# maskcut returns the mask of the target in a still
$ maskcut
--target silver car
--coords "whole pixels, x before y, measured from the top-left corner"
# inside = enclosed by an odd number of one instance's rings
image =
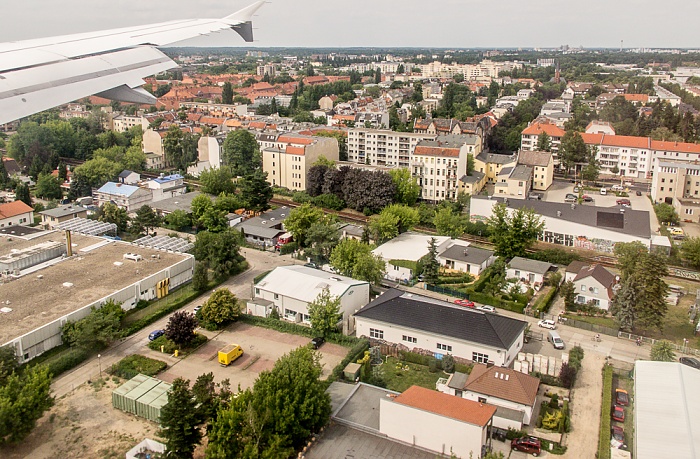
[[[556,324],[554,320],[548,319],[544,319],[546,320],[541,320],[538,322],[538,326],[542,328],[552,329],[552,330],[556,329]]]

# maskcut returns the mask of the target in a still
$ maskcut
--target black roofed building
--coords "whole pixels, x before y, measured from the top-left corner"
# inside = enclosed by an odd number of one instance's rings
[[[439,253],[437,258],[439,263],[447,269],[455,271],[466,272],[472,275],[477,276],[495,261],[496,257],[493,251],[470,246],[465,246],[458,244],[453,244],[441,253]]]
[[[395,289],[391,289],[355,313],[356,336],[368,336],[374,342],[382,342],[393,343],[405,346],[409,350],[416,351],[424,354],[429,353],[439,358],[447,353],[456,357],[482,363],[490,362],[498,366],[510,366],[523,345],[526,322],[499,315],[466,308],[431,298]]]

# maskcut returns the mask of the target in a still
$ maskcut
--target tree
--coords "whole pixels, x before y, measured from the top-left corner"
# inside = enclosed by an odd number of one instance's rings
[[[225,82],[223,86],[222,93],[222,103],[225,104],[233,104],[233,97],[234,95],[231,83],[229,82]]]
[[[208,269],[204,263],[199,262],[195,264],[195,269],[193,274],[192,285],[195,291],[199,292],[203,292],[208,288],[209,280],[208,273]]]
[[[614,254],[617,258],[617,265],[621,272],[623,279],[628,278],[634,271],[637,264],[642,256],[649,251],[647,249],[639,240],[627,243],[621,242],[616,243],[614,247]]]
[[[51,386],[51,377],[48,367],[43,365],[31,366],[21,375],[13,372],[0,387],[0,445],[11,443],[17,443],[24,439],[33,430],[37,420],[53,405],[54,399],[50,396]]]
[[[225,166],[220,168],[211,168],[206,170],[201,173],[199,178],[202,186],[200,190],[204,193],[210,194],[218,196],[222,193],[231,194],[235,193],[236,188],[233,179],[233,175],[230,168]]]
[[[328,287],[325,287],[312,302],[308,304],[308,313],[310,318],[311,326],[314,331],[322,336],[326,336],[331,333],[337,330],[337,324],[342,318],[340,311],[340,298],[336,296],[331,295]]]
[[[369,231],[375,241],[380,244],[392,239],[399,235],[399,223],[400,219],[398,215],[390,212],[383,212],[379,215],[375,215],[370,218],[368,225]]]
[[[375,285],[379,285],[381,281],[385,276],[386,272],[386,263],[381,257],[370,252],[360,254],[356,257],[354,265],[352,269],[354,279],[363,280]]]
[[[169,166],[182,171],[186,170],[188,166],[197,160],[197,145],[199,137],[188,132],[183,132],[177,124],[173,124],[168,130],[163,140],[163,148],[165,155],[166,162]]]
[[[579,133],[574,131],[568,131],[562,138],[559,153],[560,162],[567,172],[576,164],[586,162],[588,155],[588,150],[584,141]]]
[[[233,321],[237,320],[241,312],[241,306],[238,300],[232,292],[226,288],[218,288],[203,305],[200,311],[201,317],[207,322],[220,326]]]
[[[577,376],[577,371],[576,367],[566,362],[564,362],[561,367],[560,372],[558,376],[562,386],[568,389],[572,388]]]
[[[696,268],[700,267],[700,238],[696,237],[687,237],[682,243],[680,247],[681,258],[685,261],[689,263],[692,267]]]
[[[411,176],[410,168],[399,168],[397,169],[393,169],[389,172],[396,189],[396,194],[394,200],[399,203],[409,206],[413,206],[420,195],[421,189],[415,178]]]
[[[2,189],[6,189],[11,182],[4,162],[0,156],[0,188]]]
[[[32,205],[32,201],[28,185],[20,182],[17,185],[14,191],[16,196],[15,200],[24,202],[26,204],[31,207]]]
[[[314,197],[319,195],[323,193],[322,189],[324,185],[325,179],[325,175],[329,168],[327,165],[321,164],[314,164],[307,173],[306,180],[306,184],[307,186],[306,190],[310,197]]]
[[[594,182],[598,179],[600,171],[600,162],[596,159],[594,154],[591,154],[588,163],[581,171],[581,178],[586,181],[590,182]]]
[[[382,78],[381,75],[381,71],[378,67],[375,72],[374,79],[374,83],[377,84],[381,83]]]
[[[165,336],[170,340],[179,345],[185,345],[191,341],[195,334],[195,330],[198,324],[194,314],[184,311],[176,311],[169,319],[165,331]]]
[[[192,458],[194,450],[201,440],[202,436],[199,426],[202,420],[189,385],[189,381],[178,377],[173,383],[168,395],[168,402],[161,408],[160,419],[161,430],[159,434],[165,441],[166,451],[163,457],[177,459]]]
[[[379,216],[392,215],[396,217],[398,224],[397,231],[401,233],[411,230],[414,227],[420,222],[420,215],[417,209],[399,204],[391,204],[384,208]]]
[[[92,187],[97,188],[109,181],[114,180],[123,169],[122,165],[105,157],[101,156],[87,161],[74,169],[73,177],[74,181],[78,177],[83,178],[88,185]]]
[[[493,208],[492,216],[487,221],[488,227],[491,234],[490,239],[495,246],[497,254],[505,258],[511,258],[515,256],[523,256],[527,248],[532,245],[544,228],[544,223],[539,215],[536,214],[533,209],[525,208],[518,208],[509,213],[506,204],[496,204]]]
[[[4,387],[8,379],[19,367],[19,364],[15,349],[11,346],[6,346],[0,347],[0,387]]]
[[[343,198],[350,207],[356,210],[364,212],[375,212],[383,208],[392,203],[396,193],[394,184],[390,175],[383,172],[375,171],[366,171],[359,169],[350,169],[345,172],[342,188]]]
[[[324,217],[324,220],[312,224],[308,229],[305,239],[305,246],[308,247],[307,252],[314,260],[324,263],[328,261],[334,247],[338,244],[339,236],[338,225],[334,222],[329,221],[330,219]]]
[[[240,268],[241,263],[246,259],[239,254],[239,247],[238,238],[233,230],[229,229],[222,232],[216,233],[208,231],[203,231],[197,234],[194,247],[192,251],[197,261],[204,263],[212,270],[216,278],[223,279],[228,275],[237,272]]]
[[[240,180],[240,191],[245,200],[247,209],[261,212],[270,209],[269,202],[273,197],[273,192],[271,187],[267,180],[267,172],[263,172],[262,169],[257,169],[252,173],[245,176]]]
[[[634,273],[631,277],[637,277],[640,288],[638,295],[638,301],[636,307],[637,318],[640,325],[649,329],[661,329],[663,324],[663,320],[668,309],[668,305],[666,299],[668,292],[668,284],[662,279],[668,275],[668,271],[665,260],[662,255],[655,253],[647,253],[642,256],[635,269]]]
[[[125,314],[120,303],[110,300],[100,307],[91,306],[91,311],[86,317],[75,322],[69,321],[61,328],[63,341],[67,343],[71,346],[79,347],[89,350],[102,349],[108,346],[122,334],[121,325],[121,321]]]
[[[576,292],[575,285],[570,281],[566,281],[560,285],[559,293],[560,297],[564,299],[565,309],[569,311],[574,309],[575,304]]]
[[[658,203],[653,206],[658,220],[662,223],[678,224],[680,219],[673,206],[669,204],[663,203]]]
[[[109,223],[113,223],[116,225],[119,232],[125,232],[129,221],[128,215],[125,209],[119,207],[115,204],[108,202],[101,207],[100,215],[98,218],[99,221]]]
[[[546,132],[542,132],[538,137],[537,148],[537,150],[549,152],[551,151],[551,138]]]
[[[58,179],[54,177],[50,174],[40,173],[37,182],[35,192],[36,196],[49,200],[62,198],[62,191]]]
[[[259,147],[254,135],[246,130],[236,130],[230,132],[227,136],[222,149],[222,153],[224,164],[230,166],[234,176],[245,176],[262,167],[262,161],[259,150]]]
[[[185,210],[177,209],[166,216],[165,219],[166,227],[178,231],[180,231],[192,225],[192,222],[190,216]]]
[[[454,239],[463,235],[466,229],[468,222],[466,218],[459,214],[455,214],[451,208],[447,207],[441,207],[435,214],[433,221],[433,223],[439,235],[444,236],[449,236]]]
[[[429,250],[423,262],[423,271],[424,281],[428,284],[434,285],[437,283],[439,274],[439,263],[437,259],[437,241],[434,237],[429,240],[429,244],[428,246]]]
[[[311,227],[313,225],[324,221],[326,217],[322,209],[316,207],[309,203],[305,203],[291,210],[284,223],[286,230],[291,233],[295,241],[303,246],[306,244],[307,233]]]
[[[610,307],[610,312],[615,318],[620,328],[624,331],[631,332],[634,328],[637,318],[636,308],[638,301],[638,296],[640,289],[637,283],[639,279],[635,276],[630,276],[627,281],[623,282],[620,288],[613,298]]]
[[[371,248],[369,245],[355,239],[343,239],[333,250],[331,254],[330,261],[331,266],[344,275],[350,277],[354,277],[354,269],[359,257],[365,254],[371,254]]]
[[[651,348],[650,355],[651,360],[653,361],[672,362],[676,360],[675,355],[674,349],[672,343],[666,340],[659,340],[654,343]]]
[[[161,219],[150,206],[144,205],[136,211],[135,217],[131,220],[131,232],[134,234],[141,234],[144,232],[149,233],[152,229],[157,227],[160,225]]]

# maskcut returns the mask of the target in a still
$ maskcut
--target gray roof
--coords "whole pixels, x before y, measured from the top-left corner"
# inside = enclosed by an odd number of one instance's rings
[[[284,232],[283,226],[283,222],[289,214],[290,210],[287,206],[283,206],[276,209],[268,211],[260,215],[244,221],[234,226],[235,229],[241,230],[247,235],[262,237],[266,239],[271,239]]]
[[[400,327],[404,327],[507,350],[523,332],[527,324],[523,321],[499,315],[458,307],[449,303],[395,289],[390,289],[356,313],[357,316],[390,324]]]
[[[481,161],[486,163],[505,164],[512,162],[516,159],[514,155],[498,154],[483,152],[476,157]]]
[[[506,419],[522,423],[524,422],[524,411],[516,410],[501,406],[496,406],[497,410],[494,416],[499,418]]]
[[[532,166],[547,167],[551,161],[553,156],[551,152],[539,151],[520,151],[518,158],[518,164],[524,164],[522,165]]]
[[[511,179],[522,181],[526,181],[530,180],[533,171],[530,166],[522,165],[517,165],[514,169],[510,176]]]
[[[494,255],[494,252],[492,251],[471,246],[452,245],[440,254],[439,256],[446,259],[462,261],[468,263],[477,264],[481,264]]]
[[[554,266],[550,263],[541,261],[528,259],[520,257],[514,257],[508,264],[509,267],[513,269],[540,274],[544,274],[550,270]]]
[[[647,239],[651,237],[650,219],[648,211],[625,209],[623,213],[618,206],[609,208],[586,205],[574,205],[572,209],[572,204],[533,200],[513,199],[508,199],[507,206],[512,209],[525,208],[533,209],[535,213],[549,218],[573,222],[583,225],[601,228]],[[471,199],[491,199],[502,203],[505,199],[494,196],[491,197],[476,195]],[[547,228],[551,231],[556,228]]]
[[[460,148],[464,145],[476,145],[480,139],[476,135],[470,134],[462,134],[458,135],[454,134],[449,134],[447,135],[439,135],[434,139],[426,139],[421,141],[416,145],[433,147],[452,148]]]
[[[452,376],[448,381],[448,387],[459,390],[463,390],[465,386],[469,376],[468,374],[457,372],[455,371]]]
[[[469,175],[465,175],[459,180],[465,183],[476,183],[482,180],[485,174],[480,172],[474,171]]]
[[[195,198],[202,193],[198,191],[195,191],[154,202],[149,205],[156,210],[167,213],[171,213],[177,210],[182,210],[188,213],[191,213],[191,204],[194,198]]]
[[[126,178],[131,174],[135,172],[128,170],[123,170],[119,175],[120,178]]]
[[[513,171],[513,167],[506,167],[502,168],[498,175],[501,176],[510,176],[511,172]]]
[[[57,218],[73,215],[85,212],[88,210],[80,206],[68,205],[64,205],[66,206],[61,206],[51,209],[46,210],[39,212],[39,214]]]

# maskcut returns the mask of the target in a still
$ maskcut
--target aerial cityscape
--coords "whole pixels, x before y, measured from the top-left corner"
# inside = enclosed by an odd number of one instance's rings
[[[700,272],[700,36],[684,25],[700,6],[642,1],[567,5],[541,0],[530,6],[506,0],[497,6],[447,1],[439,9],[417,2],[361,2],[345,6],[299,2],[173,2],[166,7],[127,0],[111,3],[31,0],[6,12],[0,47],[0,458],[116,458],[501,459],[533,456],[569,459],[696,459],[700,444]],[[643,12],[663,34],[639,26]]]

